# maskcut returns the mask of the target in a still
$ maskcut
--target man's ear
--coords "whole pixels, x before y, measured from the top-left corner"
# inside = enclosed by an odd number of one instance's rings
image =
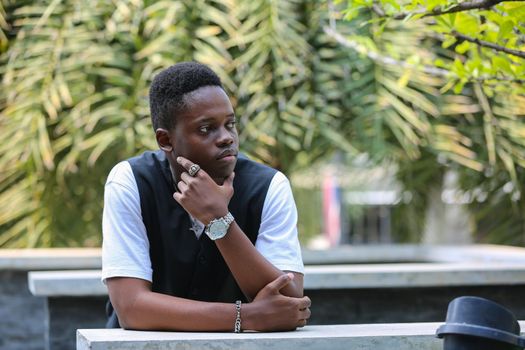
[[[166,129],[160,128],[159,128],[155,130],[156,139],[160,149],[164,151],[169,153],[172,152],[173,148],[170,138],[169,133]]]

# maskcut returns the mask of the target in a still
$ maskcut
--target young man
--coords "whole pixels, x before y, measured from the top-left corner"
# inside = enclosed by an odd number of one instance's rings
[[[234,111],[217,75],[206,66],[190,61],[169,67],[156,76],[150,88],[150,106],[153,125],[159,149],[117,164],[107,178],[103,219],[103,279],[107,285],[111,302],[109,306],[109,326],[136,329],[194,331],[239,331],[246,329],[261,331],[292,330],[305,325],[310,315],[310,299],[303,296],[303,269],[296,227],[297,214],[289,183],[282,173],[247,159],[239,154]]]

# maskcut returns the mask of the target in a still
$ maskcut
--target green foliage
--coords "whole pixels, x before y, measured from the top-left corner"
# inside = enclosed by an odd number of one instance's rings
[[[299,233],[299,237],[301,244],[306,245],[310,240],[318,235],[322,230],[322,196],[321,192],[319,188],[306,188],[297,186],[293,188],[293,192],[299,215],[297,228]]]
[[[162,56],[136,57],[144,46],[141,26],[158,28],[147,35],[154,37],[161,35],[162,26],[158,23],[149,23],[132,16],[139,10],[130,6],[113,8],[104,2],[86,3],[51,2],[53,3],[33,3],[8,9],[15,37],[3,58],[1,108],[1,139],[11,141],[2,143],[0,166],[3,170],[0,180],[0,202],[5,202],[5,209],[0,217],[0,225],[3,229],[0,245],[23,246],[73,245],[79,242],[89,245],[98,244],[99,223],[104,177],[117,159],[146,147],[155,147],[147,120],[146,86],[148,77],[163,64]],[[161,17],[152,20],[160,23]]]
[[[0,246],[16,247],[94,245],[100,244],[100,221],[103,199],[103,185],[110,168],[119,161],[156,146],[149,119],[147,92],[151,78],[160,70],[178,61],[197,60],[210,65],[221,77],[233,100],[239,120],[239,129],[242,151],[286,172],[306,166],[333,148],[352,150],[350,144],[338,131],[342,121],[344,106],[341,92],[345,77],[341,62],[346,56],[322,33],[321,22],[325,17],[324,5],[314,1],[172,1],[124,0],[112,1],[3,1],[0,10],[1,87],[0,95],[0,170],[0,202],[4,209],[0,215]]]
[[[363,22],[363,17],[359,14],[373,12],[373,21],[383,27],[397,21],[407,25],[418,22],[424,24],[426,35],[438,41],[443,48],[450,48],[454,55],[442,57],[436,55],[420,56],[420,65],[429,65],[445,68],[448,80],[442,91],[453,88],[456,93],[460,92],[466,83],[475,81],[483,82],[485,86],[499,91],[503,90],[524,93],[525,69],[523,63],[525,52],[523,44],[525,29],[523,18],[525,14],[525,1],[438,1],[421,1],[417,0],[396,2],[387,0],[379,1],[357,1],[349,0],[343,13],[346,19],[356,22]]]
[[[524,1],[500,2],[494,6],[482,6],[486,1],[469,2],[423,1],[416,0],[399,2],[385,1],[345,1],[342,9],[334,11],[332,17],[343,19],[362,31],[338,37],[342,29],[333,25],[328,30],[341,44],[359,53],[382,73],[372,81],[383,82],[387,72],[395,72],[392,82],[382,84],[389,89],[386,95],[380,90],[366,93],[367,99],[383,97],[386,111],[391,110],[388,122],[397,124],[389,127],[402,149],[390,148],[389,156],[394,158],[400,169],[398,177],[414,197],[414,202],[400,212],[401,218],[394,219],[395,226],[416,210],[420,218],[424,212],[425,198],[430,186],[440,186],[440,177],[446,169],[453,168],[460,174],[462,189],[470,193],[484,193],[479,199],[473,198],[471,206],[477,223],[479,238],[501,243],[523,244],[523,239],[521,180],[525,173],[523,136],[525,107],[525,81],[523,12],[525,5]],[[374,101],[371,114],[378,115],[378,102]],[[422,220],[413,220],[421,233]],[[511,188],[509,193],[502,192],[504,188]],[[389,138],[378,137],[382,142]]]
[[[373,162],[391,161],[400,167],[398,176],[414,199],[401,207],[393,224],[409,238],[417,239],[422,229],[428,184],[440,184],[440,176],[449,166],[459,170],[463,189],[487,194],[486,200],[472,204],[481,225],[488,220],[486,203],[502,210],[510,201],[516,209],[501,215],[521,228],[521,183],[525,173],[524,124],[523,59],[478,44],[475,40],[496,43],[518,52],[524,43],[520,2],[498,4],[495,8],[437,16],[423,16],[418,12],[445,11],[458,3],[437,7],[441,2],[350,1],[347,10],[313,0],[272,1],[268,0],[189,1],[117,0],[84,2],[77,0],[2,0],[0,4],[0,205],[0,246],[17,247],[99,245],[104,180],[114,163],[156,146],[149,119],[147,91],[152,77],[162,69],[178,61],[197,60],[210,65],[220,75],[237,111],[242,151],[289,174],[312,164],[337,149],[351,156],[365,151]],[[503,236],[502,241],[524,242],[514,234]],[[493,239],[497,226],[482,234]],[[400,13],[416,13],[401,20],[394,19]],[[476,39],[471,42],[459,34]]]

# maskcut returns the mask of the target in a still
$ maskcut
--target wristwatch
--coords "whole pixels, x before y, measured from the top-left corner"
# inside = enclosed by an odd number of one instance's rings
[[[215,219],[211,220],[207,226],[206,225],[205,231],[206,235],[212,240],[216,240],[224,237],[228,230],[230,225],[235,219],[229,211],[225,216]]]

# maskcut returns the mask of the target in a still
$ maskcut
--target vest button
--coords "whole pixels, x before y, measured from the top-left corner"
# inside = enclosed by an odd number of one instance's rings
[[[204,265],[205,263],[206,265],[207,260],[205,256],[200,256],[199,259],[200,264]]]

